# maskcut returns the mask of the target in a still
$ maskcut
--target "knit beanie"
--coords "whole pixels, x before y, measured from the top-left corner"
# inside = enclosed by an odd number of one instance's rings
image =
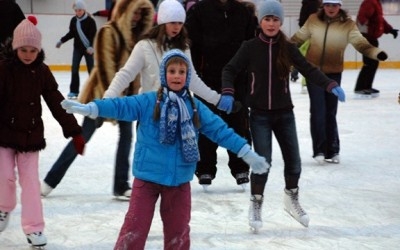
[[[79,9],[86,10],[86,3],[82,0],[76,0],[73,5],[73,9],[75,10]]]
[[[284,15],[283,8],[281,4],[281,3],[276,0],[264,0],[266,1],[261,1],[258,8],[258,20],[260,23],[262,19],[266,16],[273,16],[278,17],[281,21],[282,25],[284,20]]]
[[[326,4],[329,3],[334,4],[338,4],[342,5],[342,0],[323,0],[322,4]]]
[[[23,20],[15,29],[13,35],[12,47],[14,51],[15,50],[21,47],[26,46],[30,46],[35,48],[41,51],[41,34],[40,32],[35,25],[37,24],[37,20],[36,17],[32,16],[28,16],[28,18]]]
[[[189,85],[191,77],[191,64],[189,59],[184,52],[178,49],[171,49],[163,55],[160,65],[160,74],[161,86],[165,87],[169,86],[167,85],[166,76],[166,66],[168,61],[173,57],[180,57],[185,61],[188,66],[186,80],[185,87],[189,88]]]
[[[166,23],[175,22],[179,22],[184,23],[186,18],[186,13],[184,8],[182,4],[176,0],[164,0],[159,6],[157,16],[157,23],[158,25]]]

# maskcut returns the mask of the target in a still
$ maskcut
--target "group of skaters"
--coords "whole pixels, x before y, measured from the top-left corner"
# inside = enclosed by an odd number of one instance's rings
[[[57,42],[57,48],[70,39],[74,39],[70,94],[67,101],[59,91],[57,82],[44,61],[44,52],[41,46],[42,38],[34,17],[23,18],[13,31],[13,39],[5,42],[1,49],[0,74],[0,187],[0,232],[4,230],[16,205],[16,167],[21,188],[21,224],[29,243],[38,247],[46,245],[41,197],[46,197],[57,187],[78,154],[83,154],[85,145],[106,120],[118,123],[120,133],[116,152],[113,194],[117,199],[129,200],[129,206],[114,249],[144,249],[157,200],[161,196],[160,211],[164,229],[164,249],[190,249],[191,181],[195,175],[204,187],[211,185],[217,174],[217,149],[220,145],[228,150],[230,172],[237,185],[250,184],[249,226],[256,232],[262,227],[262,211],[265,187],[272,164],[272,133],[279,143],[284,161],[284,182],[283,195],[284,209],[304,227],[308,227],[310,218],[299,202],[299,184],[302,168],[289,83],[293,67],[305,77],[310,98],[310,123],[314,159],[319,163],[340,163],[340,145],[336,116],[339,101],[345,102],[345,93],[340,86],[343,67],[343,52],[348,43],[370,60],[386,60],[388,55],[365,37],[372,25],[364,21],[365,33],[361,33],[357,25],[343,9],[341,0],[322,0],[320,8],[312,14],[292,37],[287,37],[281,29],[284,21],[283,5],[278,0],[262,0],[255,9],[236,0],[201,0],[187,8],[176,0],[165,0],[156,5],[148,0],[116,0],[107,22],[98,30],[83,1],[78,0],[72,5],[76,15],[71,20],[68,33]],[[41,184],[38,180],[39,151],[45,148],[44,122],[41,117],[41,96],[60,125],[66,138],[72,138],[51,168]],[[90,77],[79,90],[79,65],[84,56]],[[128,163],[135,130],[137,134],[132,164]],[[397,31],[385,22],[385,32],[397,36]],[[74,117],[74,113],[85,116],[81,126]],[[309,43],[304,57],[299,49],[305,43]],[[131,189],[129,181],[130,166],[134,177]]]

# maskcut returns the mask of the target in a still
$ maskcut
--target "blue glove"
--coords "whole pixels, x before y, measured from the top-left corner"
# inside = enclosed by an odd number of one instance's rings
[[[217,106],[218,109],[224,111],[228,114],[230,114],[232,112],[234,100],[233,96],[229,95],[221,95],[220,101],[219,102]]]
[[[259,156],[258,154],[251,150],[250,146],[246,143],[241,149],[237,155],[238,157],[243,159],[251,168],[253,173],[256,174],[262,174],[267,173],[268,169],[269,171],[270,166],[266,161],[264,157]]]
[[[340,86],[337,86],[332,89],[332,93],[338,97],[339,101],[344,102],[345,100],[345,94],[343,90]]]
[[[97,105],[93,102],[91,102],[87,104],[82,104],[78,102],[69,100],[64,100],[61,102],[61,106],[66,110],[66,112],[71,114],[74,113],[80,114],[84,116],[88,116],[90,118],[95,119],[98,115],[98,109]]]

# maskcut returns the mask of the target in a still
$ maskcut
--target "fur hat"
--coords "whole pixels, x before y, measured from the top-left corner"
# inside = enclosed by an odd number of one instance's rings
[[[338,4],[342,5],[342,0],[323,0],[322,4],[326,4],[329,3],[334,4]]]
[[[281,3],[276,0],[264,0],[266,1],[261,1],[258,8],[258,20],[260,23],[262,19],[266,16],[274,16],[278,17],[281,21],[282,25],[284,20],[284,15],[283,8],[281,4]]]
[[[157,16],[157,23],[158,25],[171,22],[179,22],[184,23],[186,18],[186,13],[184,8],[182,4],[176,0],[163,0],[159,6]]]
[[[13,50],[17,49],[24,46],[31,46],[38,49],[40,52],[41,50],[41,36],[42,38],[40,31],[36,28],[37,21],[36,17],[32,16],[28,16],[28,18],[23,20],[15,29],[13,34],[13,38],[12,45]]]
[[[73,9],[75,10],[79,9],[86,10],[86,3],[82,0],[76,0],[73,5]]]

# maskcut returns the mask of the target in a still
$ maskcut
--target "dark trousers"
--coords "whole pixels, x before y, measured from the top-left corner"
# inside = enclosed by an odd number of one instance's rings
[[[256,111],[251,112],[250,119],[250,128],[253,140],[254,149],[261,157],[262,155],[271,166],[272,163],[272,146],[273,140],[272,135],[273,133],[280,147],[284,163],[284,174],[286,187],[293,188],[297,187],[297,183],[302,170],[301,165],[301,161],[294,113],[291,109],[290,111],[283,111],[279,113],[272,114],[264,113],[260,113]],[[251,194],[263,194],[267,180],[269,171],[268,173],[260,175],[252,173],[251,176]],[[295,180],[294,182],[288,183],[289,178]]]
[[[358,76],[355,88],[355,91],[366,90],[368,90],[372,88],[373,83],[375,75],[379,65],[379,61],[367,57],[367,56],[363,55],[362,57],[363,61],[363,65]],[[379,44],[377,39],[372,39],[367,37],[363,34],[367,39],[372,46],[378,47]]]
[[[70,92],[73,93],[79,94],[80,88],[80,83],[79,70],[80,64],[82,57],[85,57],[86,64],[89,75],[94,65],[94,59],[93,55],[94,54],[90,55],[84,51],[74,48],[73,51],[72,64],[71,75]]]
[[[129,185],[128,179],[129,177],[129,156],[131,147],[133,130],[132,126],[132,122],[118,121],[120,133],[116,157],[114,181],[114,191],[119,193],[125,191]],[[77,153],[73,144],[72,139],[64,149],[59,157],[48,172],[44,180],[48,185],[54,188],[59,184],[74,160],[77,156]],[[99,127],[95,120],[85,117],[82,126],[82,135],[87,143],[88,143],[98,126]]]
[[[313,157],[321,153],[325,155],[325,158],[329,159],[336,154],[338,154],[340,149],[340,142],[336,117],[338,106],[338,99],[334,94],[326,92],[326,90],[309,82],[307,85],[310,102],[310,126],[313,148]],[[330,78],[336,81],[340,86],[341,80],[341,72],[336,74],[325,74]]]
[[[206,137],[204,135],[200,134],[198,143],[200,155],[200,160],[197,164],[196,175],[198,177],[204,174],[209,174],[215,177],[217,170],[217,152],[218,144],[214,143]],[[220,111],[214,106],[204,102],[214,113],[218,115],[237,133],[248,140],[249,144],[251,142],[251,138],[249,130],[248,117],[248,109],[243,107],[238,112],[229,114],[229,115],[224,112]],[[235,177],[239,173],[244,173],[249,172],[249,166],[240,158],[238,158],[236,154],[229,151],[227,151],[229,158],[228,165],[231,171],[232,176]]]

